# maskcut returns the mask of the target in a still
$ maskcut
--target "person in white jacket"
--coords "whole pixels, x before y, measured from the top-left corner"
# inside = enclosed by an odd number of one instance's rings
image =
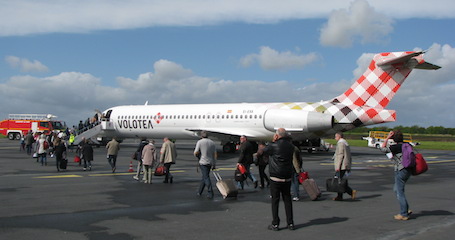
[[[334,156],[333,155],[335,172],[336,176],[342,179],[348,171],[350,173],[352,160],[351,157],[351,153],[349,145],[347,141],[345,140],[342,132],[337,132],[335,135],[335,140],[337,140],[336,150]],[[354,200],[356,196],[356,190],[352,190],[349,186],[346,186],[346,191],[351,197]],[[343,201],[343,193],[338,193],[337,197],[333,198],[333,200],[338,201]]]

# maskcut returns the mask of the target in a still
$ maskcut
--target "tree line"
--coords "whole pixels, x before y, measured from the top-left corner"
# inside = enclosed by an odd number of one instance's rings
[[[442,134],[455,136],[455,128],[446,128],[442,126],[430,126],[426,128],[415,125],[416,126],[402,126],[400,125],[392,128],[384,126],[374,127],[371,128],[367,127],[360,127],[349,131],[349,132],[356,133],[366,133],[370,131],[386,131],[386,132],[397,129],[404,133],[417,134]]]

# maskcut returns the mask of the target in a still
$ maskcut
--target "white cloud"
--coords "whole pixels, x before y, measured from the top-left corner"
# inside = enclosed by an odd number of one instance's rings
[[[323,46],[347,47],[351,47],[354,41],[355,41],[359,38],[361,43],[379,43],[387,41],[387,37],[393,30],[392,23],[393,23],[392,19],[383,14],[378,12],[365,0],[356,0],[351,5],[348,11],[344,9],[333,11],[328,20],[321,30],[320,41]]]
[[[94,109],[103,110],[116,105],[141,104],[147,101],[151,104],[247,102],[262,102],[317,101],[330,99],[344,92],[357,78],[359,73],[364,71],[371,60],[371,54],[363,54],[357,62],[359,68],[354,71],[354,77],[351,81],[341,80],[332,83],[324,82],[314,83],[310,85],[302,86],[298,89],[290,83],[285,81],[269,82],[251,80],[235,81],[210,78],[196,75],[191,70],[171,61],[161,60],[155,62],[153,72],[140,74],[136,79],[118,77],[118,87],[104,86],[100,79],[90,74],[75,72],[66,72],[53,76],[41,78],[30,76],[20,76],[12,77],[6,82],[0,84],[0,102],[9,102],[2,106],[1,120],[9,113],[52,113],[69,124],[73,124],[94,114]],[[428,70],[414,70],[398,92],[387,108],[397,110],[398,120],[392,124],[409,126],[414,125],[426,126],[433,125],[441,125],[447,127],[454,127],[455,119],[451,106],[455,101],[455,69],[450,66],[455,65],[455,49],[449,45],[434,44],[424,58],[429,62],[440,65],[442,68],[436,71]],[[286,94],[276,94],[278,92]]]
[[[266,70],[279,70],[300,69],[311,63],[316,61],[321,58],[315,53],[311,53],[302,55],[288,51],[284,52],[279,52],[267,46],[261,46],[259,54],[250,54],[241,58],[239,63],[244,67],[249,67],[257,62],[258,62],[261,67]]]
[[[219,0],[210,1],[204,0],[170,0],[166,1],[156,0],[127,0],[123,1],[101,0],[68,0],[64,1],[44,0],[15,0],[15,1],[0,1],[0,36],[11,36],[60,32],[69,33],[76,33],[103,30],[130,29],[160,26],[196,26],[221,24],[229,22],[264,23],[271,23],[288,20],[318,18],[326,18],[332,11],[348,7],[352,0],[327,0],[322,4],[317,4],[311,0],[289,0],[285,1],[267,0],[252,0],[248,1],[236,0],[227,1]],[[453,18],[455,14],[455,2],[451,0],[439,0],[437,5],[430,1],[416,0],[368,0],[369,4],[379,12],[395,19],[408,18]]]
[[[17,56],[7,56],[6,58],[5,56],[5,60],[11,67],[15,68],[19,68],[21,72],[46,72],[49,70],[48,67],[43,64],[39,61],[35,60],[31,61],[29,59],[16,57]]]

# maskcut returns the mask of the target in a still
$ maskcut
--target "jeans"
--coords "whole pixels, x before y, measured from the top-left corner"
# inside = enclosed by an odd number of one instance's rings
[[[26,145],[26,151],[28,155],[30,155],[32,151],[32,144],[28,145]]]
[[[293,197],[297,197],[298,199],[299,195],[299,186],[300,184],[298,180],[298,175],[299,175],[298,173],[294,173],[294,174],[291,180],[291,192]]]
[[[40,156],[38,156],[40,160],[42,166],[45,165],[47,165],[47,153],[45,152],[46,153],[37,154]]]
[[[204,189],[206,185],[207,187],[208,194],[207,197],[212,198],[213,198],[213,192],[210,176],[211,165],[200,165],[201,172],[202,174],[202,179],[199,188],[198,195],[202,195]]]
[[[264,179],[269,185],[269,181],[270,181],[266,173],[265,172],[265,167],[266,169],[267,165],[258,165],[259,169],[260,185],[262,187],[264,187]]]
[[[116,163],[117,155],[108,155],[108,161],[112,169],[116,167]]]
[[[171,173],[170,172],[170,168],[172,164],[173,163],[165,163],[164,166],[166,170],[165,178],[164,183],[168,183],[169,179],[172,179],[173,177]]]
[[[403,168],[403,169],[399,171],[395,171],[395,181],[394,190],[395,192],[400,205],[400,214],[403,216],[408,217],[408,212],[409,208],[407,200],[405,194],[405,185],[407,181],[410,177],[412,172],[405,168]]]
[[[136,177],[139,179],[142,169],[143,163],[142,165],[142,161],[140,158],[138,161],[137,170]],[[144,179],[145,181],[145,177],[144,175]]]
[[[290,192],[291,182],[276,182],[272,180],[270,182],[270,191],[272,199],[271,201],[272,205],[272,214],[273,218],[272,223],[274,225],[278,225],[280,224],[280,220],[278,212],[279,208],[280,194],[283,199],[286,214],[287,224],[293,224],[293,214],[291,194]]]
[[[91,163],[92,162],[85,159],[83,160],[84,162],[84,168],[85,170],[88,166],[91,170],[91,165],[92,167]]]

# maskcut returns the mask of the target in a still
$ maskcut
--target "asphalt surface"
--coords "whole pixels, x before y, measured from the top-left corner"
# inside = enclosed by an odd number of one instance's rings
[[[271,208],[268,189],[254,189],[252,182],[241,191],[237,199],[224,200],[214,186],[215,199],[195,196],[201,176],[196,170],[197,162],[192,155],[195,141],[177,141],[178,161],[171,169],[174,176],[174,184],[163,184],[163,177],[154,177],[151,185],[138,182],[132,179],[133,173],[128,172],[132,155],[138,143],[131,141],[122,143],[116,173],[113,175],[106,159],[106,149],[96,148],[92,171],[84,171],[77,163],[71,162],[75,153],[69,153],[70,161],[67,172],[56,172],[55,158],[48,158],[48,166],[41,166],[31,157],[19,151],[19,142],[0,138],[0,239],[278,239],[443,239],[452,239],[455,234],[455,178],[455,151],[422,151],[431,168],[428,172],[411,178],[406,187],[407,196],[413,213],[409,221],[395,221],[392,216],[399,212],[399,205],[392,190],[393,184],[393,168],[383,154],[376,149],[352,147],[354,170],[349,178],[351,188],[358,190],[357,199],[338,202],[330,200],[336,194],[325,192],[325,179],[333,175],[332,150],[328,152],[303,153],[304,167],[317,182],[323,193],[319,201],[310,201],[304,190],[300,188],[301,200],[293,203],[296,231],[286,229],[284,206],[280,203],[281,230],[276,233],[266,229],[271,222]],[[226,179],[232,178],[237,154],[221,154],[218,165],[221,176]],[[258,177],[257,168],[253,166],[253,173]]]

